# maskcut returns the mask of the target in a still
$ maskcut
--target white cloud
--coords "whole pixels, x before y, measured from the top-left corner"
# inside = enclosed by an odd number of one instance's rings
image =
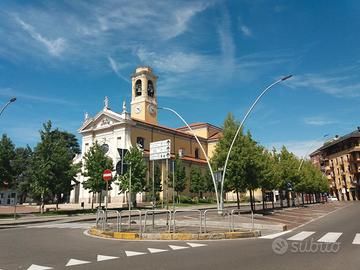
[[[252,36],[252,32],[250,28],[244,25],[241,25],[240,28],[241,31],[245,36],[250,37]]]
[[[319,148],[323,145],[324,141],[316,140],[310,140],[306,141],[292,141],[278,142],[266,143],[265,146],[270,150],[274,148],[274,147],[279,151],[281,150],[282,146],[285,146],[290,152],[294,153],[297,157],[302,158],[309,158],[308,154],[310,154],[314,151]]]
[[[308,125],[319,126],[329,125],[332,124],[337,123],[333,120],[327,119],[323,117],[319,116],[314,116],[312,117],[305,117],[304,119],[304,123]]]
[[[56,104],[61,105],[66,105],[71,106],[75,105],[75,104],[69,101],[63,99],[47,97],[47,96],[32,95],[23,93],[18,91],[16,91],[10,88],[0,88],[0,96],[9,97],[17,97],[18,99],[17,103],[21,102],[21,99],[29,100],[37,102],[48,103]]]
[[[292,79],[285,82],[289,87],[294,88],[305,88],[311,90],[316,90],[337,97],[360,97],[360,92],[359,73],[358,71],[349,73],[346,68],[343,70],[335,70],[331,72],[323,74],[311,74],[295,75]]]
[[[121,74],[120,70],[125,67],[128,66],[127,64],[121,65],[117,62],[110,56],[108,58],[109,64],[111,68],[117,76],[118,76],[122,79],[127,82],[130,82],[130,80],[125,77]]]
[[[62,38],[58,38],[54,40],[51,40],[38,33],[33,26],[25,22],[18,17],[16,15],[15,19],[29,35],[34,39],[46,47],[46,48],[51,55],[58,56],[64,51],[67,45],[66,40]]]

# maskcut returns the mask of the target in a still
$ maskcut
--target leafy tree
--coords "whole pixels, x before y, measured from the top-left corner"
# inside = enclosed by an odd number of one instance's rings
[[[175,160],[175,166],[174,170],[175,178],[175,185],[174,189],[177,193],[177,195],[185,190],[186,186],[186,176],[185,165],[184,167],[182,160],[178,157],[180,156],[176,155]],[[169,181],[169,186],[173,188],[172,173],[170,177],[169,175],[169,179],[171,179],[171,181]]]
[[[202,194],[202,193],[204,190],[205,183],[204,182],[204,178],[199,167],[197,165],[196,167],[192,167],[190,171],[190,186],[189,188],[190,192],[196,194],[198,198],[201,198]]]
[[[145,190],[151,194],[152,201],[154,199],[158,200],[159,196],[159,192],[163,191],[162,190],[161,177],[161,170],[159,164],[155,163],[154,166],[154,173],[155,174],[151,175],[151,178],[148,184],[146,185]],[[153,198],[153,183],[154,185],[155,198]],[[154,175],[154,180],[152,178]],[[152,182],[154,181],[154,183]]]
[[[280,153],[279,154],[279,164],[280,176],[281,182],[280,180],[279,185],[280,191],[284,190],[286,191],[287,203],[289,208],[290,204],[289,195],[289,189],[291,188],[292,189],[296,186],[299,181],[300,177],[298,169],[300,164],[299,160],[297,159],[295,155],[287,150],[285,146],[283,146]],[[282,200],[281,203],[282,205]]]
[[[101,199],[102,191],[106,189],[106,183],[103,179],[103,174],[104,170],[108,169],[113,170],[113,162],[111,158],[107,157],[99,144],[96,141],[90,148],[86,154],[85,152],[84,161],[84,170],[83,175],[88,178],[83,183],[84,188],[89,190],[93,194],[98,193],[99,206],[101,206]],[[109,181],[109,189],[110,189],[112,181]]]
[[[131,200],[133,203],[134,207],[136,207],[136,193],[144,191],[146,186],[146,177],[147,167],[143,157],[143,152],[137,147],[131,147],[129,151],[125,154],[125,163],[130,164],[131,172],[131,190],[132,196]],[[124,192],[124,191],[129,190],[130,170],[129,168],[128,170],[124,175],[119,176],[119,182],[120,190]]]
[[[73,161],[74,153],[69,144],[63,136],[59,136],[60,131],[58,129],[52,130],[52,125],[51,121],[49,121],[43,125],[43,130],[40,131],[41,140],[35,148],[31,164],[31,173],[33,180],[30,185],[31,191],[35,199],[40,199],[42,212],[44,207],[44,203],[49,200],[56,201],[57,206],[64,198],[63,196],[68,194],[72,187],[71,182],[75,177],[79,167],[78,165],[73,165]]]
[[[32,180],[31,169],[32,159],[33,153],[31,148],[28,146],[24,148],[20,147],[15,149],[15,157],[12,163],[12,166],[15,173],[15,180],[16,180],[14,184],[17,191],[19,193],[18,198],[21,203],[25,202],[27,197],[31,192],[30,186]]]
[[[7,135],[3,134],[1,139],[0,142],[0,188],[5,187],[10,187],[13,185],[15,174],[13,170],[11,162],[15,157],[15,146]]]

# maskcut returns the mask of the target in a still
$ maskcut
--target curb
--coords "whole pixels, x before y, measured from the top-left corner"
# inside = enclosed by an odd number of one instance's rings
[[[261,236],[261,231],[257,230],[253,231],[235,232],[206,233],[198,234],[200,233],[146,233],[124,232],[114,232],[104,231],[94,228],[92,228],[87,231],[91,235],[104,238],[127,240],[212,240],[227,239],[250,238],[257,237]]]

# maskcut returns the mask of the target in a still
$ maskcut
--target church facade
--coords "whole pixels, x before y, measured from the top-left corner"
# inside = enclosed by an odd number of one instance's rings
[[[147,182],[151,181],[152,169],[149,158],[150,143],[157,141],[171,139],[171,160],[177,155],[182,159],[185,166],[188,180],[189,173],[192,166],[198,166],[203,169],[207,168],[206,159],[191,131],[187,127],[171,128],[158,124],[157,76],[155,75],[150,67],[138,67],[132,75],[132,93],[130,114],[124,101],[120,113],[115,109],[110,108],[108,97],[105,98],[104,107],[95,117],[89,117],[86,113],[84,122],[80,129],[78,130],[82,137],[81,147],[82,153],[76,158],[75,162],[82,161],[85,154],[95,142],[101,145],[106,155],[112,158],[114,166],[118,163],[121,158],[121,153],[120,149],[129,149],[132,147],[137,146],[143,149],[144,158],[148,168],[146,179]],[[194,132],[198,137],[208,157],[211,158],[222,131],[219,127],[206,123],[195,123],[190,125]],[[83,182],[87,179],[79,174],[75,185],[70,195],[70,203],[82,203],[89,204],[97,201],[97,196],[93,197],[93,195],[83,188]],[[127,204],[126,193],[119,193],[119,186],[112,182],[112,189],[109,193],[109,203]],[[165,161],[155,161],[160,165],[161,171],[162,185],[164,190],[166,171]],[[137,201],[141,203],[147,199],[144,192],[137,195]],[[189,183],[187,183],[187,188],[184,193],[188,192]],[[172,193],[171,188],[168,188],[168,192]],[[164,195],[160,193],[160,199]]]

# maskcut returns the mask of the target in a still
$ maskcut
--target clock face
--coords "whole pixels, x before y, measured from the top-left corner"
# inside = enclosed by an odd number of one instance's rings
[[[148,107],[148,110],[150,114],[155,115],[156,114],[156,110],[155,106],[154,106],[150,104]]]
[[[135,108],[135,113],[139,114],[141,111],[141,106],[139,105],[138,104]]]

